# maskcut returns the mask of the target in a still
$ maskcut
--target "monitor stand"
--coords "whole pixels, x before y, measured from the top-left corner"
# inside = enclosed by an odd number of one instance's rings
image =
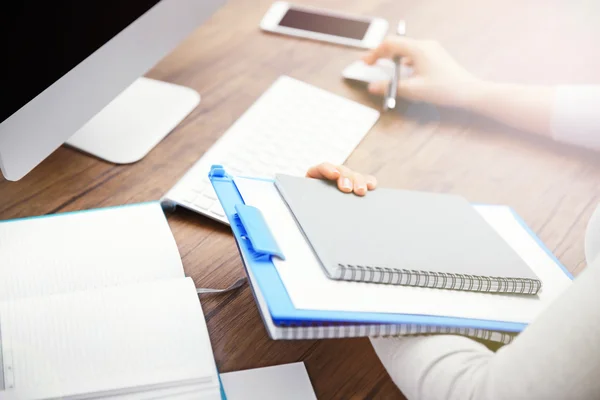
[[[138,79],[96,115],[69,139],[66,144],[112,163],[121,164],[133,163],[140,160],[178,125],[200,102],[200,95],[192,89],[169,83],[143,77]]]

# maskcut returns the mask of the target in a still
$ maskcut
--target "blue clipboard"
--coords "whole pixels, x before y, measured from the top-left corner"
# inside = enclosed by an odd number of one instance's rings
[[[352,312],[312,310],[303,310],[295,308],[272,261],[272,257],[286,257],[281,252],[260,211],[254,207],[245,205],[232,176],[228,175],[221,165],[213,165],[208,175],[220,202],[229,221],[239,249],[246,256],[245,268],[250,269],[261,292],[268,306],[269,312],[274,324],[278,326],[318,325],[327,323],[354,324],[413,324],[427,326],[441,326],[459,328],[466,328],[517,333],[525,328],[527,324],[499,321],[423,315],[359,312]],[[515,212],[510,210],[519,222],[570,279],[574,278],[569,272]]]

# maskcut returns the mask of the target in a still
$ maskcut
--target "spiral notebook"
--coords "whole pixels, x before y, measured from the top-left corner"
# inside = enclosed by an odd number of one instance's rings
[[[457,195],[379,188],[363,197],[342,193],[332,182],[286,175],[276,175],[276,186],[330,279],[484,292],[535,294],[541,289],[541,282],[529,267],[495,230],[489,225],[466,199]]]
[[[232,177],[220,166],[212,166],[210,179],[231,226],[255,298],[266,329],[271,338],[276,340],[327,339],[347,337],[391,336],[440,333],[463,335],[506,344],[570,285],[572,277],[569,273],[517,215],[508,206],[474,205],[476,210],[524,261],[540,279],[545,289],[536,295],[519,295],[452,290],[402,285],[379,285],[328,278],[281,196],[272,179]]]

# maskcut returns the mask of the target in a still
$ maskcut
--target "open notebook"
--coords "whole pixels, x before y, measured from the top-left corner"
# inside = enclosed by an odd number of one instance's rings
[[[178,398],[221,399],[220,386],[204,316],[193,281],[185,277],[178,249],[159,203],[144,203],[119,207],[0,222],[0,399],[98,398],[135,399]]]
[[[272,180],[232,177],[216,165],[211,172],[211,181],[229,219],[265,325],[271,337],[275,339],[306,339],[366,336],[387,336],[429,333],[452,333],[504,343],[508,343],[557,297],[570,286],[572,277],[511,209],[505,206],[475,206],[476,211],[507,243],[543,283],[543,288],[537,295],[520,295],[451,290],[399,285],[376,285],[369,283],[329,279],[325,274],[318,260]]]
[[[530,294],[535,294],[541,289],[541,282],[531,269],[465,198],[455,195],[384,188],[380,188],[363,197],[342,193],[333,182],[279,174],[274,182],[328,277],[333,279],[471,291]]]

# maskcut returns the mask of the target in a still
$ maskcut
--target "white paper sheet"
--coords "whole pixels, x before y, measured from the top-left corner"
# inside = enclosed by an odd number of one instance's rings
[[[33,297],[0,303],[0,318],[4,355],[4,369],[7,392],[0,392],[0,399],[11,398],[26,399],[57,398],[101,392],[117,394],[122,390],[141,389],[148,386],[159,388],[179,382],[185,385],[200,383],[207,389],[215,389],[219,387],[209,336],[193,281],[188,278],[109,288],[95,291],[59,294],[42,298]]]
[[[32,296],[39,296],[163,279],[184,278],[184,272],[177,246],[159,203],[146,203],[99,210],[93,210],[52,216],[0,222],[0,301]]]
[[[292,216],[272,182],[241,178],[236,178],[236,184],[246,204],[260,208],[286,259],[285,262],[274,257],[274,263],[295,308],[309,310],[371,312],[431,315],[524,323],[528,323],[546,306],[570,285],[571,281],[518,222],[507,207],[497,206],[480,206],[476,208],[483,216],[517,252],[543,281],[543,291],[537,296],[521,296],[438,290],[434,289],[365,283],[338,281],[327,278]]]
[[[220,375],[226,395],[228,400],[315,400],[317,399],[305,367],[303,362],[296,363],[224,373]]]

